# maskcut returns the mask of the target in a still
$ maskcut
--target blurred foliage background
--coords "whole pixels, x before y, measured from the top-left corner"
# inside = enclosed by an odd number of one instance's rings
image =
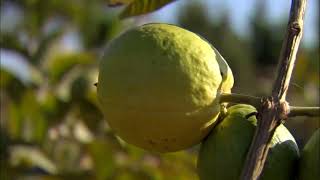
[[[197,179],[195,164],[198,146],[187,150],[168,154],[153,154],[127,144],[116,137],[109,128],[97,106],[96,89],[98,61],[106,44],[121,32],[133,26],[157,20],[152,14],[137,17],[122,21],[118,19],[119,8],[108,7],[106,0],[1,0],[1,32],[0,37],[1,53],[0,100],[1,106],[0,153],[0,179],[64,179],[123,180],[127,179],[148,180],[178,180]],[[184,1],[175,15],[175,24],[199,34],[209,40],[220,52],[230,64],[236,80],[233,92],[259,96],[268,94],[271,90],[280,49],[286,27],[287,18],[283,18],[281,23],[270,23],[266,17],[266,4],[262,1],[257,3],[249,24],[249,36],[242,36],[234,30],[230,17],[230,10],[226,9],[222,15],[212,19],[204,2],[196,1]],[[319,40],[314,46],[301,46],[288,97],[288,101],[293,105],[308,106],[319,106]],[[296,117],[287,121],[286,125],[295,137],[301,148],[315,129],[320,127],[319,118]],[[166,12],[167,5],[161,11]]]

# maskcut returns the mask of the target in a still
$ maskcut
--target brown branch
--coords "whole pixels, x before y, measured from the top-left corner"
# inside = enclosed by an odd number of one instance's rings
[[[288,107],[289,107],[285,100],[296,58],[297,51],[301,40],[303,29],[303,21],[306,4],[306,0],[292,0],[289,20],[286,35],[282,47],[279,59],[278,73],[272,92],[272,96],[267,98],[263,98],[261,106],[258,110],[258,122],[254,137],[251,144],[242,172],[240,179],[245,180],[258,180],[262,172],[269,149],[268,145],[273,135],[276,128],[281,124],[282,118],[286,116],[289,111]]]
[[[260,108],[261,104],[261,97],[257,97],[248,95],[232,93],[222,93],[220,96],[219,102],[222,103],[235,103],[248,104],[253,106],[257,108],[257,109]],[[283,107],[281,108],[287,112],[282,112],[282,119],[285,119],[289,117],[301,116],[318,117],[320,116],[320,107],[304,107],[290,106],[288,107]],[[96,86],[97,83],[93,84]],[[284,103],[283,105],[288,105]]]
[[[320,107],[300,107],[290,106],[290,111],[288,115],[288,117],[303,116],[315,117],[319,117],[320,115]]]

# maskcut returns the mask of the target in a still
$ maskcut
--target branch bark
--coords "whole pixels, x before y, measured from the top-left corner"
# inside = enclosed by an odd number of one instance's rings
[[[262,100],[261,101],[261,97],[258,97],[247,95],[232,93],[224,93],[220,95],[219,103],[235,103],[248,104],[253,106],[257,108],[257,109],[260,108]],[[320,115],[320,107],[302,107],[294,106],[291,106],[287,107],[283,107],[287,111],[282,115],[285,116],[281,118],[286,119],[289,117],[304,116],[315,117],[319,117]]]
[[[290,110],[288,116],[289,117],[301,116],[318,117],[320,116],[320,107],[302,107],[290,106]]]
[[[302,35],[303,29],[303,22],[306,4],[306,0],[292,0],[292,2],[287,30],[284,41],[283,42],[279,60],[277,76],[272,92],[272,96],[264,98],[258,111],[259,112],[257,117],[258,121],[256,131],[249,150],[242,172],[240,179],[245,180],[258,180],[262,172],[269,149],[269,143],[273,135],[275,130],[281,123],[282,119],[288,115],[289,111],[289,107],[285,100],[295,62],[298,49]]]

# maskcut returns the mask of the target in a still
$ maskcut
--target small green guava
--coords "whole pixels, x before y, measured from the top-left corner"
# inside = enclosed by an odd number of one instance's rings
[[[230,92],[233,85],[233,78],[231,70],[221,55],[203,39],[194,33],[173,25],[157,23],[153,23],[140,26],[127,31],[112,41],[108,46],[100,64],[97,92],[101,108],[109,125],[120,138],[129,143],[150,151],[163,152],[178,151],[199,143],[207,134],[218,116],[220,109],[218,101],[220,94]]]
[[[317,129],[308,141],[304,147],[301,154],[301,158],[299,168],[299,180],[319,180],[320,178],[320,129]]]
[[[226,116],[210,133],[206,138],[201,145],[198,157],[197,167],[199,176],[201,180],[239,180],[243,166],[245,162],[246,155],[249,149],[254,133],[257,121],[255,116],[246,117],[256,111],[256,109],[249,105],[239,104],[229,108]],[[299,149],[293,137],[287,129],[281,124],[276,130],[271,142],[271,148],[268,155],[264,169],[262,173],[261,180],[290,180],[294,179],[296,164],[299,157]]]

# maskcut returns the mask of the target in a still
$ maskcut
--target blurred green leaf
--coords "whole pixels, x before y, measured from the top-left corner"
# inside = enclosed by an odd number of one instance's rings
[[[7,163],[9,162],[0,162],[1,163],[0,170],[0,179],[3,180],[13,179],[17,179],[17,175],[15,171],[14,173],[13,167],[12,169],[9,164]]]
[[[44,117],[43,112],[35,94],[33,91],[29,90],[30,91],[26,91],[23,97],[22,101],[20,105],[20,110],[23,116],[23,137],[24,135],[26,141],[37,142],[42,142],[44,139],[46,135],[48,126],[48,122],[47,121]]]
[[[181,152],[177,152],[168,154],[162,156],[161,170],[164,171],[167,177],[164,179],[173,180],[177,179],[186,180],[194,180],[198,179],[197,173],[195,168],[196,166],[196,160],[197,154],[195,153],[190,153],[186,151],[179,151]],[[175,162],[174,164],[171,162]]]
[[[33,91],[29,90],[24,92],[22,96],[21,101],[17,103],[13,102],[9,103],[8,109],[9,109],[8,115],[9,119],[6,125],[8,129],[8,132],[13,139],[17,140],[21,140],[27,142],[37,143],[41,143],[45,137],[47,132],[48,125],[47,121],[44,117],[43,112],[41,109],[36,97]]]
[[[32,61],[35,65],[36,64],[43,61],[41,61],[44,55],[47,51],[50,46],[53,42],[55,40],[62,35],[64,31],[61,29],[55,29],[40,40],[38,47],[36,51],[32,56]]]
[[[50,126],[52,126],[62,122],[63,120],[70,108],[71,104],[60,99],[52,92],[48,90],[47,89],[46,94],[44,94],[41,102],[39,102],[41,109],[40,111],[43,112],[44,115]]]
[[[141,160],[143,157],[145,153],[145,150],[142,149],[130,144],[128,144],[125,142],[124,141],[126,149],[126,150],[129,156],[132,160],[134,162],[136,162],[141,161]]]
[[[4,69],[5,68],[0,67],[0,88],[6,88],[14,79],[14,78],[11,73],[10,73]]]
[[[55,164],[42,152],[37,148],[36,147],[32,147],[19,145],[10,148],[10,163],[15,167],[19,166],[23,168],[30,168],[35,167],[40,168],[48,172],[49,173],[53,174],[57,173],[57,168]]]
[[[155,11],[172,2],[176,0],[133,0],[122,12],[120,15],[121,18],[123,18],[140,15],[148,13]]]
[[[96,62],[95,56],[91,54],[87,53],[65,53],[63,54],[58,54],[50,60],[47,69],[48,67],[48,73],[50,82],[54,83],[60,80],[63,76],[64,75],[74,67],[78,65],[87,65],[92,64]]]
[[[13,50],[17,52],[27,58],[30,58],[31,56],[29,51],[22,43],[18,38],[18,36],[14,33],[6,33],[1,31],[0,36],[0,47],[6,49]]]
[[[7,122],[7,130],[9,134],[12,139],[19,139],[22,135],[23,128],[22,123],[22,114],[17,104],[13,102],[10,102],[8,106],[8,114],[9,120],[5,121]]]
[[[1,174],[5,173],[6,169],[8,169],[8,162],[9,148],[9,144],[10,140],[8,134],[7,135],[7,130],[1,127],[0,130],[0,163],[0,179],[3,179],[1,175]]]
[[[115,164],[114,153],[110,146],[107,142],[99,140],[98,140],[88,145],[88,149],[91,156],[93,160],[94,166],[93,170],[94,169],[96,176],[97,180],[104,180],[110,178],[113,174],[116,168]]]
[[[2,80],[5,82],[1,82],[1,87],[4,88],[14,88],[10,90],[19,91],[19,86],[23,90],[22,86],[26,88],[34,86],[37,86],[43,82],[43,76],[39,69],[35,66],[29,63],[28,59],[26,59],[19,55],[13,52],[13,53],[10,51],[6,53],[10,54],[6,60],[5,58],[5,65],[1,65],[0,68],[0,73],[5,77],[0,77],[0,80]],[[21,66],[18,68],[13,68],[6,64],[10,64],[10,57],[14,60],[13,64],[17,66]]]
[[[76,140],[80,143],[82,144],[86,144],[91,142],[95,140],[95,138],[93,134],[87,126],[81,121],[77,121],[74,126],[73,129],[73,135]]]
[[[88,85],[89,85],[87,94],[86,95],[86,99],[99,108],[99,104],[97,96],[97,86],[94,84],[98,82],[98,74],[99,74],[98,70],[99,69],[94,67],[93,69],[89,69],[86,74],[88,75]]]
[[[81,158],[81,148],[82,148],[79,143],[69,138],[64,138],[66,139],[60,139],[56,142],[52,148],[52,153],[51,157],[53,157],[53,160],[57,166],[60,174],[81,174],[81,171],[83,171],[83,169],[81,169],[81,164],[79,163]]]
[[[100,110],[93,104],[87,100],[86,99],[78,103],[79,109],[79,110],[78,114],[80,119],[83,120],[86,125],[91,131],[95,132],[99,129],[101,125],[101,121],[103,120],[103,116]]]
[[[88,92],[89,88],[89,84],[87,76],[81,75],[75,79],[72,83],[71,88],[71,95],[72,101],[79,101],[83,100],[86,96]]]
[[[95,92],[90,92],[92,91],[91,87],[95,88],[92,82],[90,84],[90,77],[86,74],[88,73],[83,73],[87,75],[81,75],[76,78],[72,83],[71,90],[71,100],[77,108],[76,107],[77,112],[76,112],[78,117],[86,124],[88,128],[94,132],[98,130],[101,123],[100,123],[103,118],[103,116],[95,101],[96,100],[96,90],[92,90]],[[89,96],[91,95],[95,97],[95,98],[91,97]],[[87,72],[90,73],[90,71]]]
[[[105,7],[95,3],[88,1],[83,9],[81,14],[79,14],[77,21],[81,35],[81,39],[85,47],[89,49],[100,47],[104,46],[107,41],[111,39],[114,35],[119,30],[120,26],[120,22],[118,18],[113,14],[105,10]]]

